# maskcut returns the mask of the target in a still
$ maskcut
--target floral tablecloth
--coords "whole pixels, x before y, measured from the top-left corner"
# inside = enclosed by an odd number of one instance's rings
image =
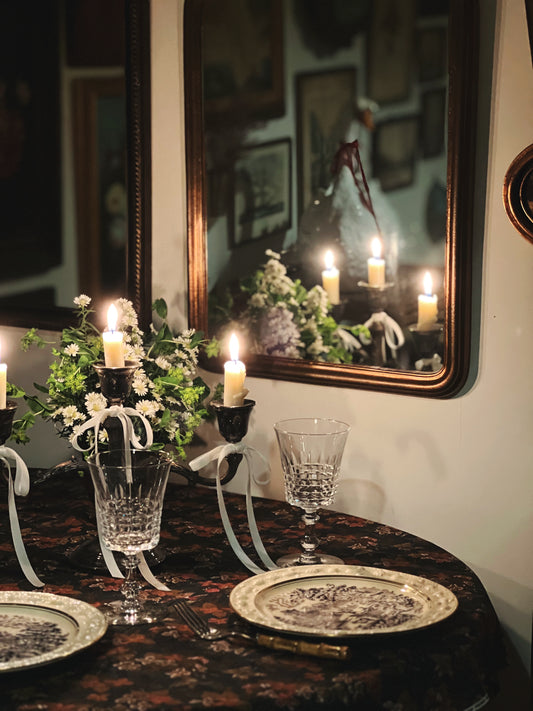
[[[170,605],[177,598],[188,598],[201,614],[222,625],[236,618],[229,605],[230,590],[250,574],[238,561],[225,538],[214,489],[170,484],[167,488],[161,538],[168,557],[153,573],[172,590],[168,593],[146,588],[143,593],[162,603],[164,616],[160,623],[134,628],[109,628],[104,637],[84,651],[66,659],[33,669],[0,674],[0,708],[4,711],[83,711],[87,710],[144,711],[151,709],[198,709],[287,710],[342,709],[402,711],[455,711],[480,708],[497,691],[497,676],[505,661],[499,623],[481,582],[465,564],[441,548],[405,532],[348,515],[324,511],[317,528],[324,549],[343,558],[346,563],[388,568],[429,578],[451,589],[459,599],[459,609],[449,618],[432,627],[405,634],[353,639],[350,661],[327,660],[270,650],[232,639],[210,642],[197,639],[180,621]],[[47,592],[79,598],[96,606],[119,597],[120,580],[76,567],[65,554],[95,535],[94,508],[88,488],[75,475],[61,475],[32,486],[29,497],[16,499],[20,522],[29,557]],[[283,502],[255,499],[255,513],[266,548],[273,558],[298,547],[299,513]],[[0,502],[0,590],[31,590],[18,565],[10,539],[6,494]],[[226,495],[227,508],[243,548],[252,554],[246,521],[244,496]]]

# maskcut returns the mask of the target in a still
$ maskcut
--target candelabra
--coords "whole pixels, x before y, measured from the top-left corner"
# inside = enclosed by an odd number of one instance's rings
[[[415,363],[415,368],[420,371],[433,372],[439,370],[443,364],[439,353],[440,347],[440,342],[443,331],[443,324],[436,323],[419,329],[418,324],[412,324],[408,327],[409,331],[412,335],[416,352],[419,357]]]
[[[17,408],[16,401],[8,400],[4,409],[0,409],[0,445],[4,445],[10,436],[11,434],[14,415]]]
[[[396,362],[396,352],[404,345],[405,339],[402,329],[396,321],[386,312],[387,298],[387,292],[395,285],[389,281],[381,285],[374,285],[360,280],[357,285],[366,290],[371,315],[364,325],[370,330],[372,337],[372,343],[370,348],[372,356],[372,364],[379,367],[387,366],[390,358]],[[387,354],[387,347],[391,353],[389,358]]]

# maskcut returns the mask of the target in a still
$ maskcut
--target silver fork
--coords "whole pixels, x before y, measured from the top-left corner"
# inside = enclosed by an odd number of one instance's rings
[[[349,659],[350,651],[348,647],[309,642],[304,640],[295,640],[260,633],[254,634],[249,634],[239,631],[222,629],[209,625],[186,601],[178,601],[172,604],[180,616],[190,629],[201,638],[210,641],[229,638],[239,638],[251,641],[267,648],[295,653],[335,659]]]

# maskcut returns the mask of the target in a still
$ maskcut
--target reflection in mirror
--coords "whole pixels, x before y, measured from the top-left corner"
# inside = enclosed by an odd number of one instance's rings
[[[187,0],[185,8],[190,262],[190,315],[192,323],[225,341],[230,332],[239,331],[248,350],[248,372],[261,376],[404,391],[424,395],[448,396],[457,391],[467,375],[472,166],[473,91],[477,3],[442,0],[427,2],[388,0],[326,3],[305,1]]]
[[[139,130],[148,117],[148,0],[95,0],[53,0],[49,2],[16,3],[0,0],[0,183],[2,272],[0,276],[0,324],[60,328],[67,322],[75,295],[89,293],[95,306],[118,296],[131,297],[144,322],[150,297],[146,292],[145,255],[149,239],[143,201],[149,198],[148,166],[149,129]]]

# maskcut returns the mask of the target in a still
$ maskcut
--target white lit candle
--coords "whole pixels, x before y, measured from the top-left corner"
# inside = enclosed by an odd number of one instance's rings
[[[7,363],[0,363],[0,409],[6,409],[7,403],[6,395],[7,385]]]
[[[431,276],[429,272],[426,272],[423,280],[424,294],[420,294],[418,297],[418,321],[417,326],[418,330],[430,330],[437,321],[437,295],[432,293],[433,286]]]
[[[118,317],[117,310],[114,304],[111,304],[108,310],[107,319],[108,317],[108,329],[103,334],[104,356],[106,367],[124,367],[125,364],[124,355],[123,332],[116,330]]]
[[[381,258],[381,251],[382,247],[379,238],[375,237],[372,241],[371,246],[372,254],[373,256],[368,259],[368,284],[372,286],[383,286],[385,283],[385,260]]]
[[[244,382],[246,374],[245,364],[239,360],[239,342],[234,332],[231,336],[229,345],[230,355],[230,360],[225,363],[224,368],[224,397],[223,402],[224,406],[242,406],[248,390],[244,388]]]
[[[332,305],[336,305],[340,303],[339,274],[339,270],[334,265],[334,258],[331,250],[327,250],[325,257],[325,269],[322,273],[322,282],[324,290],[327,292],[329,300]]]

